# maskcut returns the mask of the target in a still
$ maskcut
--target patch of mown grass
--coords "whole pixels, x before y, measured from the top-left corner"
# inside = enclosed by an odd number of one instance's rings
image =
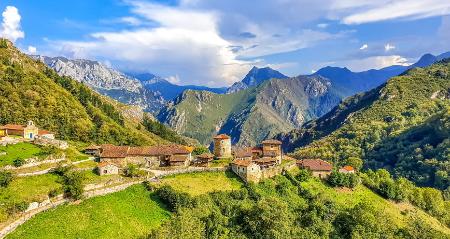
[[[229,191],[239,189],[243,185],[239,178],[231,172],[227,171],[225,172],[201,172],[182,174],[175,175],[166,177],[161,180],[161,185],[168,185],[172,187],[176,190],[188,193],[193,196],[204,194],[215,191]]]
[[[99,197],[88,199],[82,202],[78,205],[63,205],[37,215],[24,224],[19,227],[11,234],[6,238],[37,238],[41,239],[52,238],[93,238],[97,239],[104,238],[140,238],[146,236],[152,228],[156,228],[163,222],[169,218],[170,214],[160,202],[142,185],[135,185],[123,191]]]
[[[36,176],[15,178],[8,187],[4,188],[0,188],[0,205],[12,200],[17,201],[24,201],[29,202],[38,201],[42,201],[46,199],[50,190],[58,188],[62,185],[58,183],[58,176],[53,174],[45,174]]]
[[[42,151],[41,147],[34,145],[30,143],[20,143],[11,145],[4,146],[0,146],[0,152],[6,152],[6,155],[1,155],[0,158],[0,166],[12,165],[14,160],[19,159],[27,159],[32,157],[41,156],[42,156],[43,151]]]

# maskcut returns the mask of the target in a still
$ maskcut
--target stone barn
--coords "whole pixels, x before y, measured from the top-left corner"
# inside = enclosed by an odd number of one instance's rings
[[[300,168],[302,168],[307,169],[311,171],[313,176],[321,178],[327,178],[331,173],[333,168],[331,164],[323,160],[319,159],[305,159],[303,160],[299,160],[297,163]]]
[[[119,169],[121,168],[117,165],[113,163],[109,162],[100,162],[97,167],[97,171],[100,176],[105,175],[115,175],[119,174]]]
[[[232,157],[231,144],[231,137],[225,134],[221,134],[214,137],[214,155],[218,158],[230,158]]]

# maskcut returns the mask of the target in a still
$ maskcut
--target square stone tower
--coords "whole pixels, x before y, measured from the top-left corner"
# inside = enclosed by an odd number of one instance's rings
[[[215,157],[220,158],[230,158],[232,157],[231,146],[231,137],[225,134],[221,134],[214,137],[214,153]]]

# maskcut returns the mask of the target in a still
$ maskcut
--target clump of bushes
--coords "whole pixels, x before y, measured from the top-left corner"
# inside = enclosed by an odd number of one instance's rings
[[[6,187],[13,181],[14,177],[13,173],[9,171],[3,170],[1,171],[0,172],[0,187]]]
[[[18,158],[13,161],[13,165],[16,167],[19,167],[25,164],[26,162],[25,160],[21,158]]]
[[[338,187],[342,187],[355,188],[360,183],[360,179],[356,174],[352,173],[346,173],[348,174],[337,172],[338,171],[333,171],[327,179],[327,181],[331,186]]]
[[[166,185],[162,187],[157,190],[156,191],[157,196],[165,203],[172,212],[176,212],[179,208],[185,207],[189,208],[192,204],[193,203],[193,199],[187,193],[179,192],[175,191],[172,187]]]
[[[141,170],[135,165],[129,164],[131,165],[127,165],[127,166],[124,170],[124,175],[127,177],[135,178],[137,177],[141,177],[145,175],[145,174],[146,173]]]

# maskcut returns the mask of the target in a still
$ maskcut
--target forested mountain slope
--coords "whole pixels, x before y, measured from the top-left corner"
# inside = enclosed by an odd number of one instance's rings
[[[55,132],[59,138],[81,141],[102,143],[127,144],[154,144],[167,142],[148,131],[136,129],[137,125],[124,118],[119,109],[112,103],[110,99],[92,91],[89,87],[68,77],[62,77],[39,61],[32,59],[18,50],[8,41],[0,38],[0,124],[13,123],[24,123],[28,120],[34,120],[39,127]]]
[[[403,176],[421,185],[433,186],[444,189],[450,185],[448,178],[450,171],[449,137],[450,127],[448,119],[450,106],[450,65],[449,60],[444,60],[429,67],[412,69],[402,75],[391,79],[383,85],[371,91],[348,98],[330,112],[318,119],[307,123],[300,129],[278,136],[283,141],[285,150],[291,151],[296,148],[294,155],[299,158],[306,158],[317,157],[332,161],[338,164],[355,164],[362,159],[365,167],[376,168],[384,167],[390,170],[396,176]]]
[[[157,117],[160,121],[166,123],[179,133],[196,139],[205,144],[209,144],[216,133],[225,133],[231,135],[233,144],[246,145],[253,145],[282,132],[286,132],[300,126],[308,120],[316,118],[324,114],[339,102],[341,98],[336,92],[328,80],[322,77],[312,77],[302,76],[282,80],[278,79],[269,80],[256,87],[224,95],[203,91],[186,91],[175,100],[173,104],[162,110]]]

